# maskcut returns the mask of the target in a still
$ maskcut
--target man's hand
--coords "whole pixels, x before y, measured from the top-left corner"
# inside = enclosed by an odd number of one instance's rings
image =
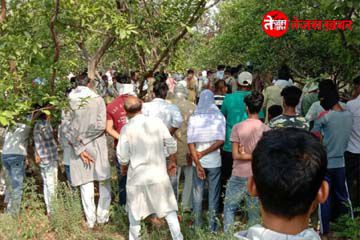
[[[197,158],[200,160],[204,155],[202,152],[196,152]]]
[[[39,155],[37,153],[35,156],[35,162],[36,164],[40,164],[41,163],[41,159]]]
[[[191,156],[192,155],[188,153],[187,155],[186,153],[186,157],[187,163],[190,167],[191,166],[193,161]]]
[[[85,151],[84,150],[81,154],[80,152],[80,156],[82,160],[85,164],[89,165],[94,162],[94,160],[90,155],[90,154]]]
[[[196,169],[198,177],[202,180],[205,180],[206,179],[206,175],[205,171],[200,164],[196,166]]]
[[[127,174],[128,166],[126,165],[121,165],[121,171],[120,169],[121,173],[121,176],[126,176]]]
[[[175,162],[170,161],[167,166],[168,175],[171,176],[176,176],[176,174],[177,166]]]

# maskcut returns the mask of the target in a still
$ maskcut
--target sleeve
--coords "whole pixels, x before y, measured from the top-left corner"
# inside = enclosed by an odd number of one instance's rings
[[[106,120],[113,120],[112,116],[110,112],[111,112],[110,106],[109,104],[106,108]]]
[[[106,107],[105,103],[103,99],[100,99],[102,100],[98,102],[98,111],[95,124],[91,125],[92,126],[87,129],[87,131],[79,136],[81,142],[85,145],[86,145],[94,140],[103,134],[106,128]]]
[[[159,121],[159,125],[161,129],[160,129],[162,133],[163,137],[164,144],[166,149],[167,153],[171,155],[171,154],[175,154],[177,151],[177,144],[175,139],[171,136],[169,131],[168,129],[162,121]]]
[[[230,137],[230,141],[233,142],[239,143],[240,141],[239,135],[237,134],[238,132],[238,125],[235,125],[232,130]]]
[[[39,127],[38,123],[37,125],[36,123],[33,130],[33,136],[35,148],[35,153],[39,154],[39,149],[41,145],[41,133]]]
[[[93,104],[98,104],[97,108],[97,112],[96,121],[93,125],[92,123],[89,128],[83,133],[79,133],[79,131],[73,127],[73,126],[70,122],[68,126],[66,127],[68,128],[65,132],[64,130],[64,134],[66,138],[71,144],[73,148],[76,155],[78,155],[82,152],[85,151],[86,145],[94,140],[103,134],[106,128],[106,108],[104,100],[101,98],[99,102]]]
[[[171,123],[171,127],[176,128],[181,128],[183,120],[181,113],[179,109],[179,108],[175,105],[172,106],[172,112],[171,110],[172,116]]]
[[[228,100],[227,96],[225,96],[222,106],[221,111],[226,118],[227,116],[227,103],[228,105],[227,101],[228,102],[227,98]]]
[[[130,148],[126,133],[126,125],[122,130],[120,135],[118,143],[116,148],[116,152],[118,161],[121,165],[126,165],[129,163],[130,159]]]

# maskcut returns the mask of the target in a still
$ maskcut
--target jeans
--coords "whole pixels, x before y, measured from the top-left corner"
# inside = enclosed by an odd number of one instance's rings
[[[360,208],[360,154],[356,154],[349,152],[345,152],[345,157],[346,179],[348,184],[350,196],[352,203],[353,208],[356,209],[356,208]],[[356,212],[355,214],[356,216],[360,216],[360,212]]]
[[[219,204],[221,183],[220,184],[221,176],[221,167],[215,168],[204,168],[206,176],[206,180],[202,180],[198,177],[195,166],[193,168],[193,201],[194,225],[196,227],[200,227],[202,224],[202,206],[204,190],[205,182],[206,181],[208,182],[209,192],[209,198],[208,200],[209,204],[208,216],[209,214],[210,231],[216,231],[217,225],[216,216],[218,212],[219,208]]]
[[[319,215],[321,226],[320,230],[322,234],[328,234],[330,230],[330,222],[335,221],[341,216],[346,215],[353,217],[352,209],[345,177],[345,168],[343,167],[341,168],[327,169],[327,172],[325,178],[329,185],[329,194],[328,198],[324,204],[320,204],[319,211]]]
[[[245,200],[246,208],[248,216],[248,225],[253,226],[259,218],[259,213],[258,202],[257,198],[253,198],[248,194],[247,189],[247,178],[232,176],[228,181],[225,199],[224,212],[224,231],[227,232],[232,226],[234,222],[235,214],[241,207],[240,205],[242,200]]]
[[[46,205],[47,213],[50,214],[52,210],[51,209],[51,203],[56,193],[56,190],[58,178],[58,171],[57,162],[56,162],[46,165],[42,165],[40,166],[42,179],[43,179],[43,188],[44,198]]]
[[[184,173],[184,177],[185,177],[183,190],[182,195],[182,207],[184,210],[188,210],[192,209],[192,195],[193,175],[193,167],[191,166],[180,166],[179,168],[178,166],[177,179],[178,184],[180,181],[181,174]]]
[[[119,200],[120,207],[121,206],[125,206],[126,204],[126,189],[127,175],[123,176],[122,174],[121,176],[121,166],[120,164],[117,160],[115,161],[116,165],[118,181]]]
[[[4,154],[2,155],[2,159],[6,174],[8,184],[7,188],[9,191],[9,198],[6,211],[8,213],[14,215],[18,214],[20,210],[23,191],[23,183],[25,171],[25,166],[24,162],[26,157],[22,155]]]
[[[70,170],[70,166],[68,165],[64,165],[64,166],[66,177],[68,181],[68,184],[69,182],[71,186],[71,179]]]
[[[180,226],[176,211],[172,211],[165,216],[165,218],[168,224],[172,238],[174,240],[183,240],[183,236],[180,229]],[[131,213],[131,211],[129,211],[129,220],[130,224],[129,231],[129,240],[136,240],[140,239],[140,232],[141,228],[140,221],[135,220]]]

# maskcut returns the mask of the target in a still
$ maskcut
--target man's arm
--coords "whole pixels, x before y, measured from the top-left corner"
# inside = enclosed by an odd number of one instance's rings
[[[208,148],[200,152],[197,152],[198,158],[200,159],[204,156],[205,156],[210,153],[217,150],[218,149],[224,144],[224,141],[222,140],[218,140]]]
[[[234,142],[232,144],[232,155],[234,160],[249,161],[253,160],[252,159],[252,155],[247,153],[245,153],[244,147],[239,144],[240,143]]]
[[[126,125],[123,129],[121,135],[120,133],[118,144],[116,148],[117,159],[121,166],[121,173],[123,176],[126,175],[127,169],[130,159],[130,148],[128,140],[126,134]]]
[[[112,119],[111,120],[107,120],[106,123],[106,132],[115,139],[118,140],[120,135],[114,128],[114,123]]]
[[[205,171],[202,167],[200,162],[200,158],[198,156],[198,152],[196,150],[195,144],[193,143],[189,143],[188,146],[191,156],[195,164],[198,177],[202,180],[206,179],[206,175]]]

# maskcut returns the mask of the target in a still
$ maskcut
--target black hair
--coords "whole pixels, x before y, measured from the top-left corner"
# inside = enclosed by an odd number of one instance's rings
[[[358,76],[357,77],[353,79],[353,83],[356,85],[360,85],[360,75]]]
[[[226,70],[225,69],[226,66],[224,65],[218,65],[217,68],[218,71]]]
[[[286,87],[282,90],[281,95],[284,99],[284,101],[287,106],[296,107],[298,104],[300,100],[302,94],[302,90],[294,86],[289,86],[287,87]]]
[[[288,81],[291,77],[291,75],[289,67],[286,65],[282,65],[278,71],[278,79],[286,80]]]
[[[169,90],[168,85],[167,86],[166,82],[160,81],[156,81],[154,84],[153,90],[155,95],[155,97],[161,98],[164,99],[166,98],[168,90]]]
[[[334,105],[338,103],[340,99],[339,93],[336,85],[332,80],[326,79],[319,82],[319,90],[318,97],[320,101],[321,106],[326,110],[327,110],[331,109]]]
[[[142,108],[142,101],[139,99],[135,99],[137,100],[133,102],[127,101],[125,101],[124,106],[124,108],[127,113],[134,114],[140,112]]]
[[[188,69],[187,74],[194,74],[194,70],[192,69]]]
[[[269,107],[268,110],[269,121],[274,118],[282,114],[283,112],[283,110],[281,106],[279,105],[273,105]]]
[[[244,99],[244,101],[248,109],[251,114],[255,114],[260,112],[263,105],[264,99],[264,95],[257,91],[253,91],[250,95],[247,95]]]
[[[252,167],[254,179],[258,195],[264,210],[274,215],[290,219],[294,217],[308,213],[313,201],[314,201],[324,179],[327,167],[327,157],[326,152],[323,146],[314,136],[302,129],[288,128],[283,128],[266,132],[258,143],[253,153]]]
[[[118,83],[125,84],[129,84],[131,83],[131,79],[129,78],[127,74],[121,74],[117,73],[115,78]]]

